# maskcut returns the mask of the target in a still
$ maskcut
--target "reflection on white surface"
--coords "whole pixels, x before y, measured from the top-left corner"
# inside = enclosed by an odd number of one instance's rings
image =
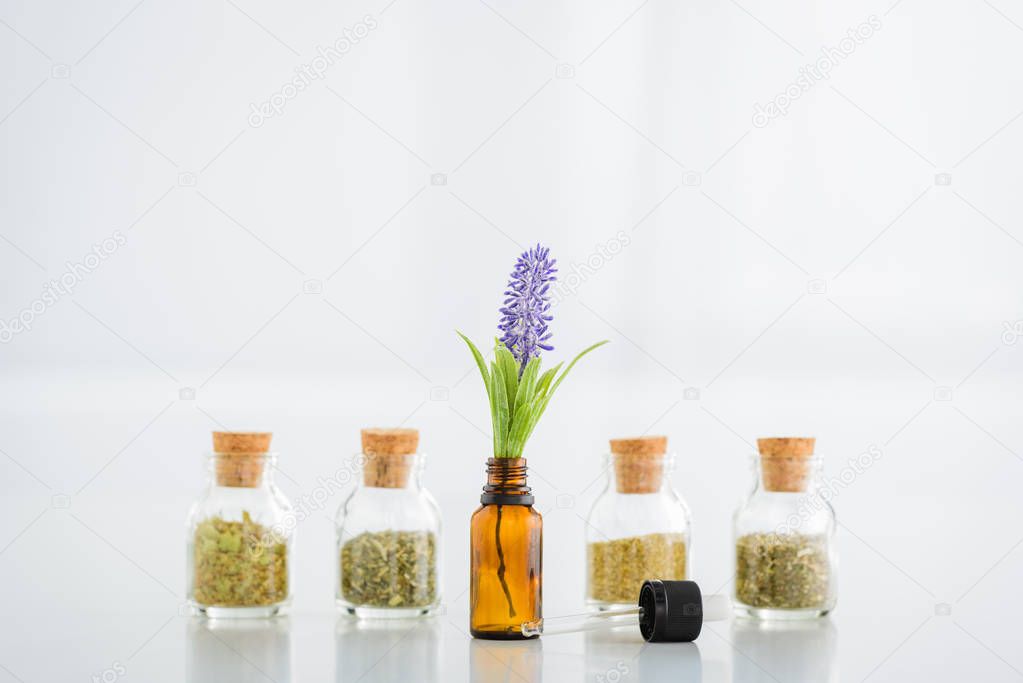
[[[733,645],[733,683],[742,683],[783,680],[798,683],[831,683],[839,680],[837,657],[837,630],[830,619],[819,619],[800,622],[764,622],[736,619],[731,626],[731,638]]]
[[[625,680],[639,680],[644,682],[699,683],[702,678],[702,667],[700,651],[695,643],[646,643],[642,638],[636,625],[605,631],[595,631],[586,633],[584,644],[585,670],[582,680],[604,683],[614,683]]]
[[[425,683],[435,683],[441,679],[439,657],[441,626],[437,619],[409,619],[369,621],[340,617],[335,632],[335,680],[340,681],[421,681]]]
[[[542,682],[543,652],[542,638],[521,641],[501,641],[472,639],[469,644],[469,657],[470,679],[473,683],[500,683],[516,681]]]
[[[222,620],[193,618],[186,621],[186,682],[191,683],[221,683],[228,681],[241,683],[273,681],[277,683],[290,683],[292,676],[290,621],[286,616],[272,619],[235,620]]]

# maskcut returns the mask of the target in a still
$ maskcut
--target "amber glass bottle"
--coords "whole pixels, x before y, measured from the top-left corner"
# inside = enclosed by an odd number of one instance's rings
[[[470,527],[470,630],[473,637],[488,639],[524,639],[520,627],[523,622],[541,619],[542,591],[542,517],[532,506],[534,497],[526,483],[526,460],[521,458],[490,458],[487,463],[487,482],[483,489],[480,506],[472,515]]]

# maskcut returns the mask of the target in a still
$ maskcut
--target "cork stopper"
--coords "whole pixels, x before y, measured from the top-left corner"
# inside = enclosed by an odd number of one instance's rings
[[[213,436],[213,448],[216,455],[215,471],[217,484],[221,486],[250,488],[258,486],[261,480],[264,468],[265,456],[269,451],[272,436],[271,432],[224,432],[214,431]]]
[[[418,450],[419,434],[417,429],[403,428],[367,428],[361,430],[362,451],[366,458],[363,470],[363,481],[366,486],[386,488],[401,488],[405,486],[414,463],[414,457]]]
[[[663,476],[663,459],[667,449],[667,436],[644,436],[632,438],[611,439],[610,444],[616,476],[616,488],[618,493],[632,494],[637,493],[653,493],[661,488]]]
[[[765,490],[775,492],[804,492],[811,469],[810,460],[814,455],[815,438],[787,437],[783,438],[758,438],[758,448],[761,458],[761,469]]]

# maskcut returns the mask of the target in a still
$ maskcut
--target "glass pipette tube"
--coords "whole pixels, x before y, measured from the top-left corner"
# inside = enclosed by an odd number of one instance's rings
[[[629,617],[642,617],[642,607],[635,607],[567,615],[532,621],[523,623],[520,628],[523,635],[529,637],[545,634],[551,635],[555,634],[607,629],[623,626],[634,626],[637,620]]]
[[[520,625],[521,633],[527,637],[609,629],[625,626],[637,626],[645,617],[644,606],[632,607],[567,615],[526,622]],[[732,611],[731,599],[726,595],[716,594],[703,597],[700,612],[703,621],[715,621],[727,619]]]

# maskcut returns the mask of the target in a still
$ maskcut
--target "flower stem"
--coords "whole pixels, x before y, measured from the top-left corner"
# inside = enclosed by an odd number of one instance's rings
[[[502,514],[502,505],[497,505],[497,518],[495,530],[496,547],[499,563],[497,574],[504,593],[508,602],[509,612],[509,617],[515,617],[516,613],[512,602],[512,598],[505,577],[506,570],[503,551],[501,544],[501,538],[500,533]]]

